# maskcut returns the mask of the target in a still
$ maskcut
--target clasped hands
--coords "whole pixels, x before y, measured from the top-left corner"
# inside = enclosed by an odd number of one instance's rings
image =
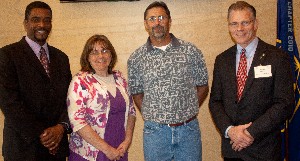
[[[127,151],[130,144],[130,142],[124,141],[117,147],[119,148],[116,148],[110,147],[107,152],[104,152],[107,157],[108,159],[109,157],[109,159],[114,161],[119,160],[124,156]]]
[[[229,129],[228,134],[229,138],[231,139],[230,144],[232,144],[232,149],[235,151],[240,151],[245,148],[246,148],[252,144],[254,140],[254,139],[248,131],[247,128],[251,126],[252,122],[250,122],[250,123],[242,125],[234,126]]]
[[[59,145],[64,133],[64,127],[63,129],[62,125],[58,124],[58,125],[51,127],[48,128],[44,130],[42,134],[40,136],[40,140],[41,144],[45,146],[45,147],[49,149],[49,153],[53,155],[55,155],[58,149]]]

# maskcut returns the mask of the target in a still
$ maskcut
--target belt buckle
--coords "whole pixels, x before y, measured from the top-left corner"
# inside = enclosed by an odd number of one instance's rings
[[[167,124],[169,128],[170,127],[176,127],[186,125],[186,121],[183,122],[174,124]]]

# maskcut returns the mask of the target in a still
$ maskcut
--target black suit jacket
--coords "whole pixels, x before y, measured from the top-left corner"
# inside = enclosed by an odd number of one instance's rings
[[[47,157],[49,153],[47,148],[43,147],[38,138],[46,128],[56,125],[61,122],[65,122],[69,123],[67,112],[66,99],[69,83],[71,79],[71,74],[68,56],[61,51],[53,47],[48,45],[50,60],[50,79],[47,75],[43,67],[31,48],[23,37],[20,41],[4,47],[0,49],[0,106],[5,118],[3,136],[3,145],[2,149],[4,158],[10,160],[28,160],[32,161],[39,160],[44,160],[40,157]],[[60,145],[59,150],[56,157],[68,156],[68,145],[67,134],[65,133]]]
[[[222,138],[222,154],[226,157],[236,157],[241,158],[246,161],[279,161],[281,152],[280,131],[280,127],[289,116],[291,116],[294,102],[293,87],[293,81],[289,55],[274,46],[266,43],[259,39],[258,44],[248,76],[241,100],[237,103],[236,62],[236,44],[216,57],[215,61],[213,77],[209,106],[212,116],[216,126],[219,130]],[[227,128],[231,125],[242,125],[250,122],[254,123],[247,129],[255,140],[253,144],[240,152],[236,152],[231,148],[230,139],[226,139],[224,135]],[[262,78],[254,78],[254,67],[260,66],[271,65],[272,77]]]

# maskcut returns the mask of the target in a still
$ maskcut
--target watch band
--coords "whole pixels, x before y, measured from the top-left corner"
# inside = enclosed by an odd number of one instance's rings
[[[72,132],[72,131],[69,124],[65,122],[59,122],[61,123],[58,123],[62,125],[64,129],[68,134]]]

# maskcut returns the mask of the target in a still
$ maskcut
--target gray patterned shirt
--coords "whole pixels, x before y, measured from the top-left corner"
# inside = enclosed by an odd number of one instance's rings
[[[152,47],[149,37],[146,43],[135,51],[130,57],[128,61],[128,76],[130,93],[134,95],[144,93],[144,95],[141,110],[144,120],[152,121],[164,124],[176,123],[185,121],[199,113],[199,107],[196,86],[208,85],[208,75],[206,65],[202,53],[197,47],[190,43],[176,38],[172,33],[171,35],[171,42],[168,46],[165,51]]]

